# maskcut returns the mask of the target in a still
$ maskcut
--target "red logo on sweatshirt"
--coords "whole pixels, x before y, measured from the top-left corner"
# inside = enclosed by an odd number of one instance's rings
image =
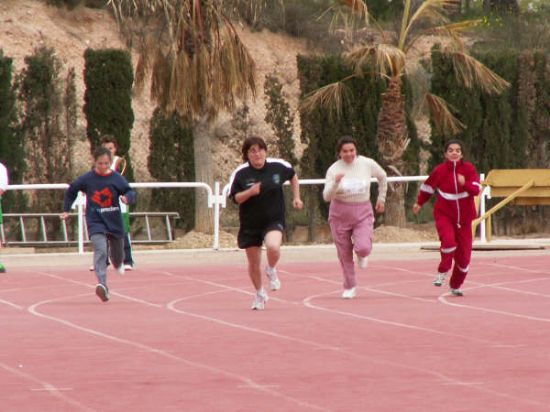
[[[111,207],[113,203],[113,196],[110,190],[106,187],[100,191],[96,191],[93,195],[91,199],[94,203],[98,204],[99,206],[103,208],[107,207]]]

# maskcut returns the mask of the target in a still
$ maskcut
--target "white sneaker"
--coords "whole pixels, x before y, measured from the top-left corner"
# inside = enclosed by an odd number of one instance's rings
[[[362,257],[356,254],[358,267],[361,269],[366,269],[368,266],[368,256]]]
[[[94,265],[92,265],[89,267],[89,271],[93,272],[95,269],[94,270]]]
[[[266,268],[266,272],[267,276],[269,279],[270,286],[270,290],[275,291],[280,289],[281,285],[281,283],[277,275],[277,270],[274,268],[270,268],[268,265]]]
[[[127,271],[132,271],[133,269],[133,265],[129,264],[124,264],[124,269]]]
[[[263,310],[265,309],[265,305],[269,299],[268,295],[267,294],[263,288],[258,291],[257,292],[254,300],[252,304],[251,309],[256,310]]]
[[[447,273],[438,273],[436,277],[432,282],[434,286],[440,287],[445,281],[445,279],[447,275]]]
[[[118,274],[123,275],[125,274],[125,266],[126,265],[122,264],[116,269]]]
[[[356,297],[356,287],[354,287],[350,289],[345,289],[343,293],[342,294],[342,298],[345,299],[352,299]]]
[[[464,295],[462,291],[459,289],[455,289],[451,288],[450,291],[451,294],[455,296],[459,296],[459,297]]]

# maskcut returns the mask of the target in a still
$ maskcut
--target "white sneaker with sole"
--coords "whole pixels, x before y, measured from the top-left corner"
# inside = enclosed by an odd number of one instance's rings
[[[256,294],[254,300],[252,304],[251,309],[256,310],[263,310],[265,309],[265,305],[269,299],[268,295],[267,294],[263,288],[256,292]]]
[[[438,273],[436,277],[433,281],[433,285],[439,287],[444,283],[447,275],[447,273]]]
[[[356,287],[352,287],[354,288],[347,289],[346,288],[342,294],[342,298],[345,299],[352,299],[356,297]]]
[[[274,268],[270,268],[268,265],[266,268],[266,272],[268,279],[269,277],[270,290],[275,291],[280,289],[281,285],[281,283],[277,275],[277,270]]]
[[[132,271],[133,269],[133,265],[129,264],[124,264],[124,269],[127,271]]]
[[[460,297],[464,295],[462,291],[459,289],[455,289],[451,288],[450,291],[450,293],[454,296],[458,296]]]
[[[124,275],[125,273],[125,266],[126,265],[122,264],[117,268],[116,269],[117,273],[121,275]]]

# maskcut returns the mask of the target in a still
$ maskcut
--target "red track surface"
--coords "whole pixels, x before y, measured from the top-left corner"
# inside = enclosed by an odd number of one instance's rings
[[[436,260],[373,261],[366,271],[359,272],[359,295],[352,301],[341,300],[340,272],[337,263],[283,263],[280,268],[283,289],[273,293],[265,311],[251,311],[252,289],[242,265],[192,267],[142,267],[121,277],[110,272],[111,302],[101,303],[94,294],[94,276],[84,267],[40,270],[17,268],[0,277],[0,411],[316,411],[550,411],[550,258],[542,255],[526,257],[475,258],[464,289],[466,296],[461,298],[446,296],[447,289],[431,286]]]

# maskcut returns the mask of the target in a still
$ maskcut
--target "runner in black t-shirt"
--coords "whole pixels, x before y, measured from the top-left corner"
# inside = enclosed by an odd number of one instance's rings
[[[267,146],[262,138],[253,136],[246,139],[242,148],[243,159],[246,163],[237,168],[232,174],[230,183],[231,187],[230,196],[239,206],[240,227],[238,237],[238,244],[241,249],[245,249],[247,254],[249,275],[256,290],[256,295],[251,309],[262,310],[269,297],[262,286],[261,269],[261,247],[264,242],[267,250],[267,262],[266,273],[270,281],[270,290],[278,290],[281,286],[275,267],[280,257],[280,249],[285,222],[285,206],[282,186],[286,181],[290,181],[293,194],[293,207],[299,209],[304,206],[300,198],[298,178],[292,166],[284,160],[267,158]]]

